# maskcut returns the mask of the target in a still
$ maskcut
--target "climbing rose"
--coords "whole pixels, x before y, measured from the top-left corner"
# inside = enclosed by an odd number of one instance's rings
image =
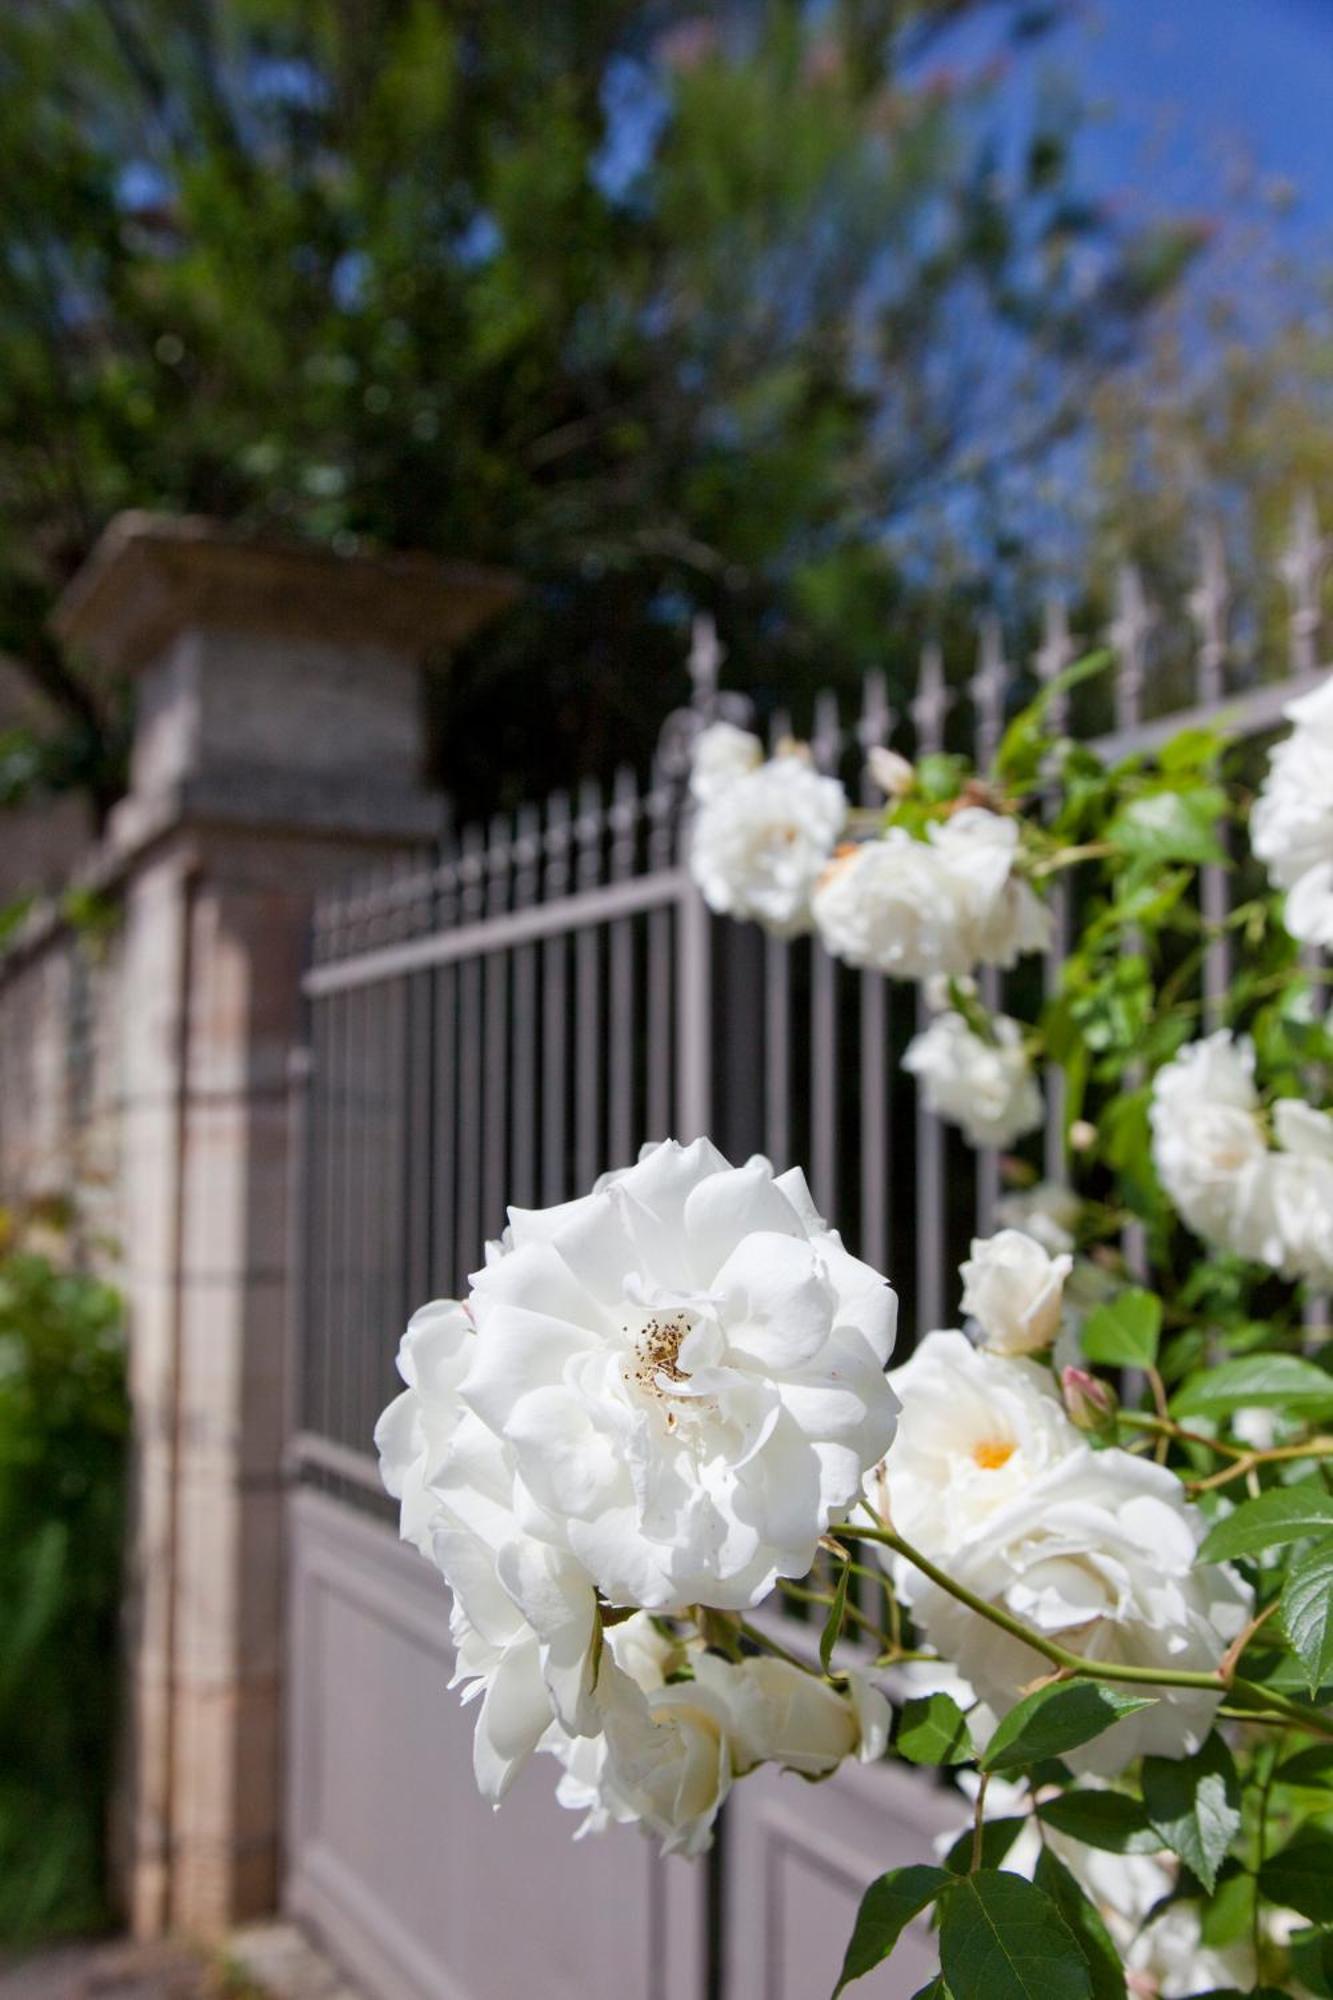
[[[715,744],[695,765],[694,789],[701,802],[690,839],[690,870],[709,907],[720,914],[753,919],[779,937],[791,937],[809,929],[811,892],[828,862],[847,815],[847,799],[839,781],[818,774],[805,757],[792,751],[745,771],[732,744],[723,757]]]
[[[1060,1326],[1064,1284],[1074,1264],[1068,1253],[1053,1257],[1031,1236],[1018,1229],[1006,1229],[987,1239],[973,1239],[970,1259],[960,1267],[964,1285],[961,1307],[976,1320],[985,1347],[998,1353],[1014,1355],[1035,1352],[1052,1345]]]
[[[962,1015],[948,1010],[938,1015],[907,1047],[902,1067],[919,1079],[927,1110],[959,1127],[971,1144],[980,1147],[1004,1147],[1041,1125],[1044,1113],[1042,1095],[1023,1047],[1018,1023],[1003,1015],[992,1018],[993,1041],[974,1033]]]

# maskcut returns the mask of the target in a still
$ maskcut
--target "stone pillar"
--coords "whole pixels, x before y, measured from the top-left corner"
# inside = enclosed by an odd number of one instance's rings
[[[62,637],[108,670],[135,675],[137,700],[130,793],[114,813],[109,840],[125,893],[123,1214],[136,1434],[135,1507],[128,1647],[131,1696],[124,1847],[131,1922],[140,1936],[175,1929],[206,1937],[274,1906],[278,1885],[282,1768],[282,1462],[286,1425],[289,1138],[287,1057],[301,1030],[300,979],[311,900],[322,886],[434,839],[440,807],[422,784],[418,662],[455,644],[512,594],[507,577],[423,558],[339,558],[320,551],[244,542],[206,523],[128,516],[115,523],[57,613]]]

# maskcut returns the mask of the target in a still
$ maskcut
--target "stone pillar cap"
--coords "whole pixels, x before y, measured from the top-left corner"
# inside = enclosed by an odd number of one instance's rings
[[[59,637],[107,672],[133,672],[149,663],[187,626],[378,645],[418,659],[433,651],[455,648],[518,594],[518,582],[508,571],[416,553],[343,555],[319,546],[241,533],[208,518],[131,511],[116,515],[57,603],[51,624]]]

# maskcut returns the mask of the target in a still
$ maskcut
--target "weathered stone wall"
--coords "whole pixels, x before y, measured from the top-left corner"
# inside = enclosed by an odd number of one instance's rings
[[[422,851],[439,827],[439,804],[421,787],[419,661],[461,638],[511,594],[507,578],[417,558],[338,560],[321,551],[243,544],[204,523],[125,517],[76,579],[57,618],[65,638],[104,670],[133,675],[139,696],[129,789],[102,841],[63,873],[94,898],[95,925],[71,925],[56,903],[34,913],[0,957],[0,1200],[68,1199],[76,1216],[76,1242],[119,1279],[127,1302],[135,1444],[125,1675],[129,1696],[123,1822],[125,1896],[136,1932],[209,1935],[275,1906],[281,1869],[283,1611],[291,1159],[290,1056],[301,1035],[301,975],[314,896],[377,859]]]

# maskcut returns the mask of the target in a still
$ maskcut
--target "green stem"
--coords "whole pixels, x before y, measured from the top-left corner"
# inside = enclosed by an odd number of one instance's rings
[[[825,1678],[816,1667],[783,1646],[768,1634],[745,1620],[740,1620],[741,1635],[756,1646],[817,1679]]]
[[[1257,1721],[1280,1716],[1316,1735],[1333,1741],[1333,1727],[1280,1695],[1232,1674],[1116,1664],[1085,1658],[1046,1638],[1006,1611],[955,1581],[893,1530],[867,1529],[842,1525],[836,1534],[874,1541],[888,1547],[914,1565],[937,1586],[976,1613],[1038,1653],[1069,1678],[1085,1678],[1138,1685],[1203,1689],[1215,1693],[1229,1692],[1233,1696],[1258,1705]]]

